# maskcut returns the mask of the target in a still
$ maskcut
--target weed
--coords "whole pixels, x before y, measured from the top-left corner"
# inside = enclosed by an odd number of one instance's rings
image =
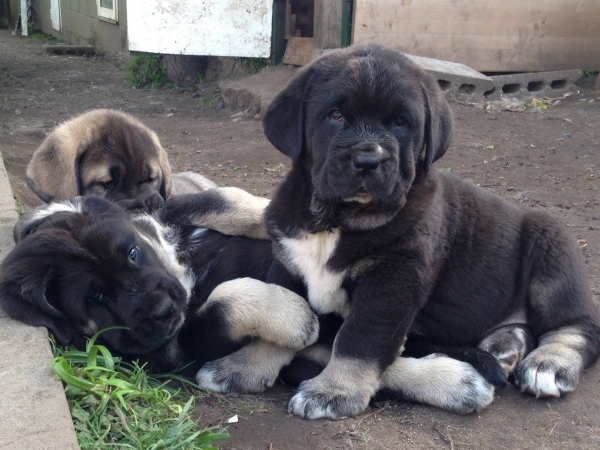
[[[203,98],[201,102],[203,106],[210,106],[214,104],[219,98],[220,97],[220,93],[214,93],[210,95],[204,98]]]
[[[125,81],[129,86],[138,87],[143,87],[147,86],[154,87],[158,87],[164,84],[166,80],[166,69],[161,64],[161,57],[158,55],[137,55],[131,57],[126,67]]]
[[[15,202],[16,210],[20,218],[28,209],[27,205],[15,196],[13,196]]]
[[[205,75],[201,74],[198,74],[198,80],[199,84],[204,84],[205,82]]]
[[[60,348],[53,342],[53,369],[66,385],[65,391],[73,419],[80,449],[107,449],[124,448],[144,450],[167,449],[211,449],[214,441],[230,437],[226,431],[213,427],[203,430],[197,430],[197,424],[191,416],[195,399],[192,395],[186,403],[184,394],[168,385],[169,380],[186,381],[175,375],[159,376],[167,380],[161,382],[158,376],[149,376],[137,362],[128,364],[113,356],[107,348],[94,342],[106,329],[95,335],[88,341],[85,351],[79,351],[72,347]]]
[[[4,158],[3,158],[6,171],[9,173],[13,172],[14,168],[13,162],[11,157],[7,155],[4,155]]]
[[[32,40],[45,44],[66,44],[66,40],[59,39],[52,35],[43,32],[39,30],[33,30],[29,35]]]
[[[583,77],[586,78],[596,77],[598,74],[598,72],[597,71],[589,70],[584,70],[583,73]]]
[[[240,58],[240,60],[243,71],[249,74],[255,74],[257,73],[268,65],[268,60],[264,59],[256,58]]]

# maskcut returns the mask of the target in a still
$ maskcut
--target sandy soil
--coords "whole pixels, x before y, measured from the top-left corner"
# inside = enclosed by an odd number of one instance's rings
[[[91,108],[104,107],[117,108],[135,115],[156,131],[168,152],[174,171],[197,170],[222,185],[240,186],[255,194],[269,196],[289,167],[289,161],[268,144],[262,133],[260,121],[223,108],[220,100],[215,100],[216,84],[205,84],[196,89],[132,89],[123,83],[123,60],[116,56],[80,57],[46,55],[39,41],[11,36],[8,31],[0,30],[0,148],[17,198],[28,201],[24,175],[27,162],[45,135],[62,121]],[[372,405],[363,415],[346,420],[310,422],[288,415],[286,406],[292,391],[280,385],[263,396],[230,396],[208,395],[198,402],[197,414],[202,425],[219,424],[238,413],[240,421],[228,427],[232,437],[222,445],[228,449],[370,448],[374,449],[407,448],[501,448],[514,449],[565,448],[600,449],[600,369],[597,365],[586,372],[577,391],[559,400],[536,400],[511,389],[500,390],[494,403],[479,414],[461,416],[418,405],[391,402]],[[581,85],[581,91],[545,111],[509,112],[490,111],[454,103],[456,130],[453,148],[436,164],[438,169],[449,170],[526,207],[547,211],[569,226],[580,241],[587,260],[595,302],[600,305],[600,91],[593,91],[591,79]]]

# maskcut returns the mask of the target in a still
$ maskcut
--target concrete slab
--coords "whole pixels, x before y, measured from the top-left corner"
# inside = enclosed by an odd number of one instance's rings
[[[57,450],[79,449],[73,425],[61,382],[50,367],[52,357],[46,328],[31,327],[10,319],[1,308],[0,311],[0,449]],[[18,217],[11,188],[3,161],[0,154],[0,260],[4,258],[13,246],[13,229]]]
[[[226,105],[233,109],[242,110],[248,114],[263,114],[275,95],[281,91],[291,80],[297,72],[297,68],[292,66],[282,65],[268,68],[252,76],[234,79],[229,79],[225,80],[220,83],[220,88]]]
[[[254,76],[222,81],[220,85],[223,97],[227,106],[234,109],[242,110],[248,114],[262,114],[275,95],[287,85],[296,73],[299,68],[285,65],[279,65],[262,71]],[[468,102],[483,101],[483,93],[494,88],[494,82],[488,77],[462,64],[411,55],[406,54],[411,60],[435,77],[447,98]]]
[[[508,98],[527,99],[535,97],[558,97],[570,93],[575,93],[578,89],[575,83],[584,73],[580,70],[567,70],[563,71],[532,72],[493,76],[491,78],[493,82],[493,88],[484,95],[489,100],[499,100],[503,98]]]
[[[424,57],[406,54],[407,57],[424,70],[435,76],[441,88],[447,98],[454,98],[460,101],[476,101],[482,99],[484,93],[493,88],[494,84],[490,78],[463,64]]]

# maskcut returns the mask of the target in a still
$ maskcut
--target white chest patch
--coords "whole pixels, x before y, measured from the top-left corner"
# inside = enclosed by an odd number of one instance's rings
[[[312,234],[304,234],[297,238],[282,238],[279,242],[285,250],[288,266],[301,275],[307,288],[309,302],[316,311],[323,314],[333,312],[337,312],[345,318],[349,314],[350,308],[347,293],[341,286],[346,276],[346,271],[337,272],[327,268],[326,264],[335,250],[340,238],[339,228],[331,231]]]

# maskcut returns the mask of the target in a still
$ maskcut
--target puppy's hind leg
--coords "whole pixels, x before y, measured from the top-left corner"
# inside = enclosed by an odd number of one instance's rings
[[[487,381],[497,388],[502,387],[508,384],[508,380],[500,361],[491,353],[485,349],[465,346],[461,347],[453,347],[436,345],[426,340],[411,335],[406,341],[404,350],[401,356],[419,358],[434,354],[441,354],[457,360],[468,363],[474,367]]]
[[[281,286],[270,284],[251,278],[239,278],[222,283],[216,287],[202,307],[198,310],[197,315],[214,317],[221,324],[224,329],[219,331],[233,342],[244,342],[250,338],[258,338],[272,343],[284,348],[297,351],[315,343],[319,334],[319,322],[317,316],[310,308],[304,298]]]
[[[453,359],[441,354],[433,354],[422,358],[416,358],[398,357],[393,364],[386,369],[381,380],[380,392],[384,395],[425,404],[433,406],[453,412],[466,414],[481,410],[490,404],[494,397],[494,388],[471,364]]]
[[[515,381],[522,391],[541,397],[558,397],[575,389],[582,371],[597,359],[600,351],[600,314],[593,302],[582,252],[573,236],[549,217],[540,213],[530,212],[523,225],[521,285],[525,291],[527,324],[538,341],[538,347],[518,364],[515,373]]]
[[[213,392],[226,393],[260,393],[273,386],[281,369],[292,361],[295,351],[283,348],[269,342],[261,340],[256,340],[237,351],[220,359],[206,363],[196,374],[196,381],[199,386]]]
[[[207,363],[200,369],[196,376],[197,383],[202,387],[212,391],[224,393],[251,393],[262,392],[273,385],[277,378],[281,369],[291,362],[296,352],[316,342],[319,332],[319,323],[317,317],[302,297],[282,287],[249,278],[241,278],[222,283],[214,289],[206,302],[197,313],[205,322],[218,323],[220,328],[218,332],[228,341],[242,343],[251,342],[235,352]]]
[[[496,359],[504,371],[507,378],[512,374],[517,366],[524,358],[535,347],[535,340],[528,327],[517,324],[501,327],[489,333],[481,339],[478,345],[479,348],[488,352]]]
[[[540,397],[559,397],[565,393],[573,391],[578,384],[580,375],[585,367],[589,364],[590,357],[595,351],[590,345],[590,340],[586,338],[585,331],[580,326],[573,326],[563,328],[543,334],[539,340],[539,346],[534,350],[522,361],[518,364],[515,373],[515,381],[521,391]]]

